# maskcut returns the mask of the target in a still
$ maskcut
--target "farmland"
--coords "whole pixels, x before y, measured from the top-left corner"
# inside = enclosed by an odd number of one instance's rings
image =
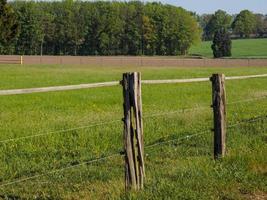
[[[235,40],[232,40],[232,57],[235,58],[267,58],[267,39],[239,39]],[[208,41],[204,41],[206,42],[201,42],[199,45],[191,47],[190,51],[190,54],[196,54],[201,55],[205,57],[213,57],[212,52],[211,46],[212,42]]]
[[[146,180],[144,192],[125,194],[124,189],[124,176],[123,159],[120,155],[94,163],[71,167],[104,156],[112,155],[122,150],[122,90],[120,86],[69,91],[7,96],[0,96],[0,198],[7,199],[162,199],[263,199],[267,196],[266,163],[267,145],[266,147],[267,132],[266,128],[267,120],[259,120],[252,123],[243,123],[228,130],[227,137],[227,155],[225,159],[218,161],[212,160],[212,133],[208,130],[212,129],[211,90],[209,81],[200,83],[167,84],[159,85],[142,85],[144,123],[146,172]],[[267,68],[261,67],[219,68],[204,67],[200,68],[148,67],[99,67],[47,65],[40,66],[28,65],[21,66],[11,65],[0,65],[0,89],[27,88],[120,80],[123,72],[128,71],[142,71],[142,79],[170,79],[202,77],[208,77],[213,73],[224,73],[228,76],[260,74],[267,74]],[[261,98],[267,96],[267,78],[262,78],[242,80],[230,80],[226,82],[228,121],[229,126],[242,121],[266,116],[267,108],[266,98]],[[4,186],[3,184],[26,178],[31,176],[37,176],[33,179]],[[174,142],[162,144],[150,148],[146,146],[174,139]],[[186,136],[204,132],[193,139]],[[187,108],[197,108],[193,110],[176,111]],[[40,137],[28,137],[38,134]],[[69,130],[62,132],[55,132],[59,130]]]

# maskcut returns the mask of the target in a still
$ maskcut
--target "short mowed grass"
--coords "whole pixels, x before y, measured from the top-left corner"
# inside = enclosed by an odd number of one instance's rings
[[[124,186],[124,164],[123,159],[120,155],[97,162],[76,167],[68,168],[100,157],[104,157],[121,151],[123,146],[122,135],[123,124],[121,120],[123,116],[122,103],[122,86],[67,91],[6,96],[0,96],[0,199],[187,199],[267,199],[267,144],[267,131],[266,127],[267,99],[262,97],[267,97],[267,77],[243,80],[230,80],[226,82],[227,102],[227,122],[229,126],[245,120],[249,120],[259,117],[263,119],[252,122],[242,123],[227,130],[227,156],[223,159],[217,161],[213,160],[212,114],[211,105],[211,82],[174,84],[148,85],[142,85],[146,178],[144,191],[125,193]],[[162,79],[204,77],[208,77],[213,73],[224,73],[228,76],[267,73],[267,68],[260,67],[220,68],[204,67],[200,68],[150,67],[143,67],[139,68],[70,66],[34,66],[0,65],[0,89],[7,89],[49,86],[120,80],[123,72],[132,71],[142,71],[142,79]],[[21,180],[32,176],[39,176],[32,179],[17,183],[13,181]],[[149,144],[162,143],[150,148]],[[38,137],[26,138],[37,134],[42,134]],[[240,102],[247,99],[256,99],[252,101]],[[70,131],[62,132],[55,131],[67,129]],[[196,137],[185,137],[199,133]],[[186,110],[186,108],[197,108],[194,110]],[[163,143],[169,139],[174,142]],[[7,182],[12,184],[4,186]],[[8,140],[14,138],[18,140]]]
[[[232,58],[267,58],[267,39],[265,38],[263,39],[240,39],[232,40]],[[194,54],[199,55],[206,57],[213,57],[212,49],[211,48],[212,42],[210,41],[204,41],[197,45],[192,47],[189,52],[190,54]]]

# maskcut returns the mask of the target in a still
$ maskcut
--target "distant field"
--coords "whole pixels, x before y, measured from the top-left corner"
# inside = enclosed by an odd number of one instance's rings
[[[267,58],[267,39],[241,39],[237,40],[232,40],[232,57],[235,58]],[[189,54],[196,54],[201,55],[207,57],[213,57],[211,46],[212,42],[209,41],[205,41],[198,45],[191,48],[189,52],[191,53]]]
[[[195,200],[218,199],[254,199],[267,197],[266,162],[267,148],[266,144],[267,132],[267,120],[261,120],[254,123],[246,123],[228,130],[227,143],[227,156],[224,160],[216,162],[212,159],[212,133],[208,131],[203,135],[145,149],[146,171],[146,181],[144,191],[139,193],[125,194],[124,189],[124,170],[122,157],[117,157],[89,165],[85,165],[53,173],[22,182],[4,186],[2,184],[55,170],[73,166],[84,162],[122,150],[122,89],[119,85],[114,87],[87,89],[80,90],[8,96],[0,96],[0,199],[139,199],[191,199]],[[142,85],[145,146],[172,139],[176,139],[212,129],[211,94],[211,87],[209,82],[197,83],[146,85]],[[267,74],[267,68],[258,67],[223,68],[201,67],[197,68],[151,67],[131,67],[127,68],[117,67],[98,67],[45,65],[41,66],[34,66],[0,65],[0,89],[25,88],[120,80],[123,72],[128,71],[142,71],[142,79],[165,79],[203,77],[208,77],[213,73],[224,73],[228,76],[255,74]],[[267,78],[226,81],[227,99],[229,103],[267,96]],[[260,116],[266,116],[267,110],[267,98],[227,105],[228,124],[234,124],[245,119],[250,119]],[[93,125],[111,121],[112,123],[56,133],[54,131]],[[5,140],[39,134],[53,132],[44,136],[1,142]],[[174,112],[180,109],[187,108],[198,108],[202,106],[206,107],[201,110]]]

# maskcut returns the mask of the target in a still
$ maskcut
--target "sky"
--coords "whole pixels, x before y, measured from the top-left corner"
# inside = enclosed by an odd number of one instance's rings
[[[267,0],[155,0],[161,2],[183,7],[184,8],[191,11],[194,11],[199,14],[208,13],[214,13],[216,10],[221,9],[226,11],[231,14],[235,14],[240,12],[242,10],[247,9],[257,13],[267,14]],[[152,0],[145,0],[148,2],[154,1]]]

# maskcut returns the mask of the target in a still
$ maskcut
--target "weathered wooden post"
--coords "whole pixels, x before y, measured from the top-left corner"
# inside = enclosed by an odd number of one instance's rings
[[[212,105],[214,117],[214,158],[217,159],[225,156],[226,146],[225,147],[226,135],[226,104],[225,83],[225,78],[224,74],[213,74],[211,78],[210,79],[212,83]]]
[[[23,56],[20,56],[20,65],[23,65]]]
[[[139,190],[143,188],[144,182],[145,173],[144,162],[144,156],[143,133],[142,111],[141,88],[141,74],[136,72],[131,73],[123,73],[123,79],[121,82],[123,87],[124,109],[124,130],[123,134],[124,142],[125,164],[125,190]]]

